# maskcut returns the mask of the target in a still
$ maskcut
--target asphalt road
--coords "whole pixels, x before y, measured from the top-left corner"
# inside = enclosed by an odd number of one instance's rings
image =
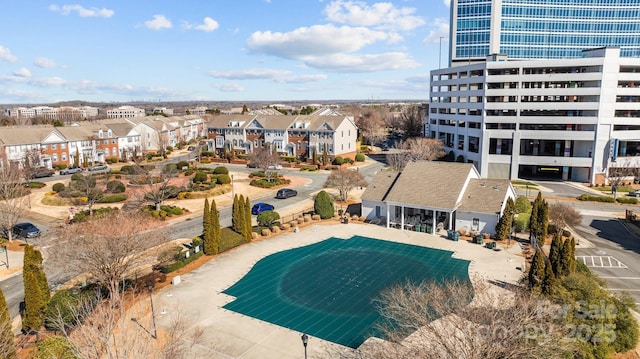
[[[12,318],[13,318],[19,314],[19,304],[23,299],[23,280],[22,275],[16,275],[0,282],[0,287],[5,297],[7,303],[9,307],[9,311]]]
[[[577,259],[583,262],[596,274],[606,281],[609,290],[615,293],[627,292],[635,301],[640,306],[640,239],[630,233],[619,220],[605,217],[583,216],[582,224],[575,229],[584,237],[596,246],[595,248],[579,249],[576,252]]]

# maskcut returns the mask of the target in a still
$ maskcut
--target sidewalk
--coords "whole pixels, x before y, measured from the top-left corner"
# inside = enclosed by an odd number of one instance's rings
[[[19,242],[15,241],[12,243],[8,244],[8,249],[5,253],[2,247],[0,247],[0,251],[4,252],[0,254],[0,282],[11,277],[21,274],[23,263],[23,251],[18,250],[15,247],[19,246]]]

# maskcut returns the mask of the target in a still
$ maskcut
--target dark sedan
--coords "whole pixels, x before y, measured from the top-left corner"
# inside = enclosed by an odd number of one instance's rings
[[[32,238],[40,236],[41,232],[35,225],[29,222],[17,223],[19,224],[14,225],[12,231],[15,236],[26,238]]]

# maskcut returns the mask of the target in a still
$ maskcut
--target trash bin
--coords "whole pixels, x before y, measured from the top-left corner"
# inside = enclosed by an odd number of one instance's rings
[[[483,243],[483,236],[481,235],[476,235],[475,238],[475,243],[478,244],[482,245]]]
[[[496,247],[496,243],[494,242],[488,242],[485,244],[486,248],[490,249],[494,249]]]
[[[451,230],[447,230],[447,238],[448,240],[452,240],[453,238],[453,232],[455,232]],[[425,227],[426,229],[426,226]]]
[[[454,230],[452,239],[455,241],[459,241],[459,239],[460,233],[455,231]]]

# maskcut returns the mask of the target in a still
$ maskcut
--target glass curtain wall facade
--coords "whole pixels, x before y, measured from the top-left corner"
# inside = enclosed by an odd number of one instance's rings
[[[488,54],[498,53],[508,55],[508,59],[557,59],[582,57],[582,50],[600,47],[620,47],[622,57],[640,57],[640,0],[453,0],[451,11],[451,62],[475,61],[484,60]]]

